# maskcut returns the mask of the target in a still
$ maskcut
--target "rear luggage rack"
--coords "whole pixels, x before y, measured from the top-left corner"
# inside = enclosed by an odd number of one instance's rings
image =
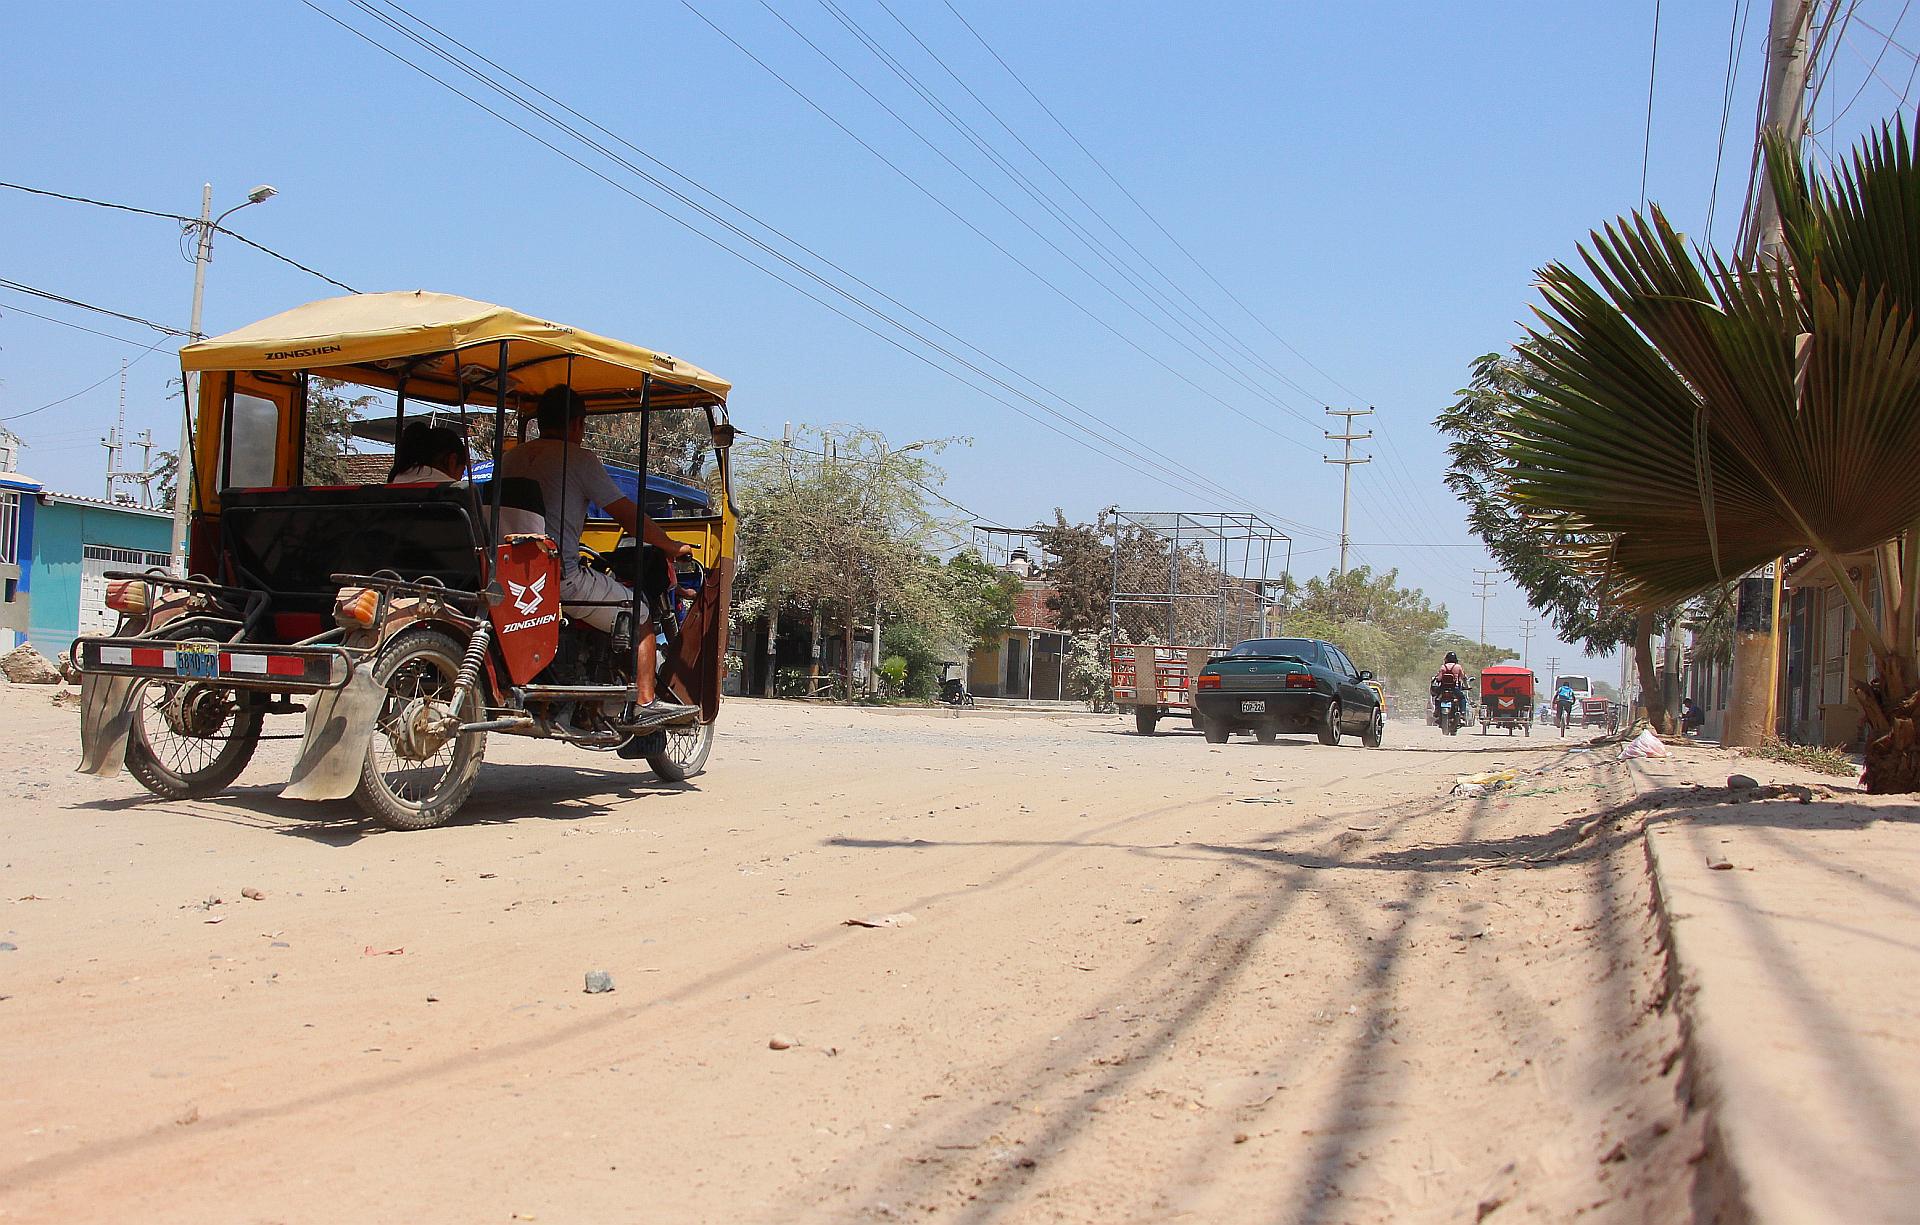
[[[230,644],[157,640],[148,638],[81,638],[75,645],[82,673],[219,684],[224,687],[290,692],[314,692],[342,689],[353,671],[354,658],[346,649],[335,646],[285,647],[262,644]]]

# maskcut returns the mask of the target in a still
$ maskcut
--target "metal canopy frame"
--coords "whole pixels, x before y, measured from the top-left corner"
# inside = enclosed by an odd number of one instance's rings
[[[1293,538],[1259,516],[1247,512],[1123,511],[1111,511],[1115,540],[1110,601],[1110,625],[1115,641],[1122,641],[1122,609],[1165,607],[1166,645],[1226,647],[1243,640],[1279,631],[1272,612],[1282,607],[1284,582],[1290,571]],[[1165,580],[1150,584],[1143,573],[1137,582],[1122,580],[1119,537],[1128,527],[1168,542]],[[1214,611],[1211,643],[1178,643],[1180,623],[1204,622],[1204,606],[1211,601]],[[1212,571],[1215,577],[1209,588],[1181,591],[1180,562],[1183,557]],[[1271,572],[1276,553],[1283,565],[1277,581]]]

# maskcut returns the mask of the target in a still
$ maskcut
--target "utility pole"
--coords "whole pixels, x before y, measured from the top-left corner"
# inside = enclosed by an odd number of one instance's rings
[[[1530,669],[1530,641],[1534,631],[1534,622],[1530,620],[1523,620],[1521,630],[1523,641],[1523,667]]]
[[[1779,612],[1781,583],[1785,558],[1740,580],[1729,704],[1722,725],[1722,745],[1756,747],[1775,731],[1779,681]],[[1813,62],[1808,43],[1816,0],[1773,0],[1769,31],[1764,124],[1787,135],[1796,157],[1806,133],[1805,99]],[[1773,195],[1764,178],[1756,195],[1758,203],[1741,252],[1743,266],[1754,267],[1756,250],[1759,264],[1774,265],[1780,260],[1784,246],[1784,229]]]
[[[1550,683],[1551,687],[1557,690],[1558,674],[1557,668],[1559,662],[1558,657],[1550,657],[1546,660],[1550,676]]]
[[[215,217],[212,213],[212,186],[204,183],[200,218],[187,227],[195,237],[194,280],[188,340],[190,344],[203,340],[202,321],[206,269],[212,258],[213,237],[221,222],[240,209],[263,202],[277,193],[275,188],[263,184],[252,189],[243,202]],[[183,413],[180,446],[176,457],[174,518],[172,540],[172,551],[176,568],[181,575],[186,573],[187,532],[190,507],[195,493],[190,487],[194,466],[192,432],[193,415],[198,409],[198,374],[189,372],[186,381],[186,402]]]
[[[1805,97],[1812,66],[1809,39],[1816,0],[1773,0],[1767,47],[1768,51],[1765,91],[1765,126],[1783,131],[1797,151],[1806,131]],[[1768,263],[1776,260],[1783,246],[1783,225],[1764,174],[1756,191],[1757,207],[1742,250],[1743,262],[1750,262],[1756,251]]]
[[[1474,580],[1476,587],[1475,597],[1481,601],[1482,605],[1479,640],[1482,646],[1486,645],[1486,619],[1488,603],[1492,597],[1497,582],[1492,576],[1500,572],[1496,569],[1475,568],[1475,572],[1478,577]]]
[[[1344,442],[1342,458],[1323,457],[1323,462],[1341,465],[1343,469],[1342,513],[1339,552],[1339,573],[1342,577],[1346,573],[1349,544],[1349,510],[1352,466],[1371,462],[1371,457],[1355,458],[1352,453],[1352,442],[1373,438],[1371,429],[1363,434],[1353,433],[1352,418],[1370,415],[1375,411],[1371,408],[1360,410],[1335,410],[1327,407],[1324,411],[1327,415],[1343,418],[1343,432],[1338,434],[1322,431],[1328,440]]]

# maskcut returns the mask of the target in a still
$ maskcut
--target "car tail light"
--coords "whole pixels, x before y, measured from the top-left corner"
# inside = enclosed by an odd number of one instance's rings
[[[1294,672],[1288,674],[1285,681],[1285,688],[1292,689],[1311,689],[1316,687],[1315,679],[1311,673],[1303,672]]]
[[[358,625],[364,627],[371,627],[376,616],[379,600],[378,590],[365,588],[350,588],[342,591],[337,598],[335,606],[335,620],[342,625]]]
[[[140,580],[112,580],[107,584],[105,602],[107,607],[116,611],[133,615],[146,613],[148,606],[148,584]]]
[[[1210,674],[1203,674],[1196,679],[1195,689],[1217,689],[1221,687],[1221,679],[1218,675]]]

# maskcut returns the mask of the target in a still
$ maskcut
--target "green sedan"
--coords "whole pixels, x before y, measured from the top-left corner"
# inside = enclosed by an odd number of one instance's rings
[[[1193,695],[1201,729],[1210,743],[1224,743],[1234,731],[1251,730],[1262,743],[1270,743],[1280,734],[1314,733],[1323,744],[1338,745],[1346,733],[1357,734],[1368,747],[1380,747],[1384,737],[1384,715],[1377,692],[1368,684],[1374,673],[1357,668],[1339,647],[1329,642],[1303,638],[1267,638],[1244,641],[1206,664],[1194,685]]]

